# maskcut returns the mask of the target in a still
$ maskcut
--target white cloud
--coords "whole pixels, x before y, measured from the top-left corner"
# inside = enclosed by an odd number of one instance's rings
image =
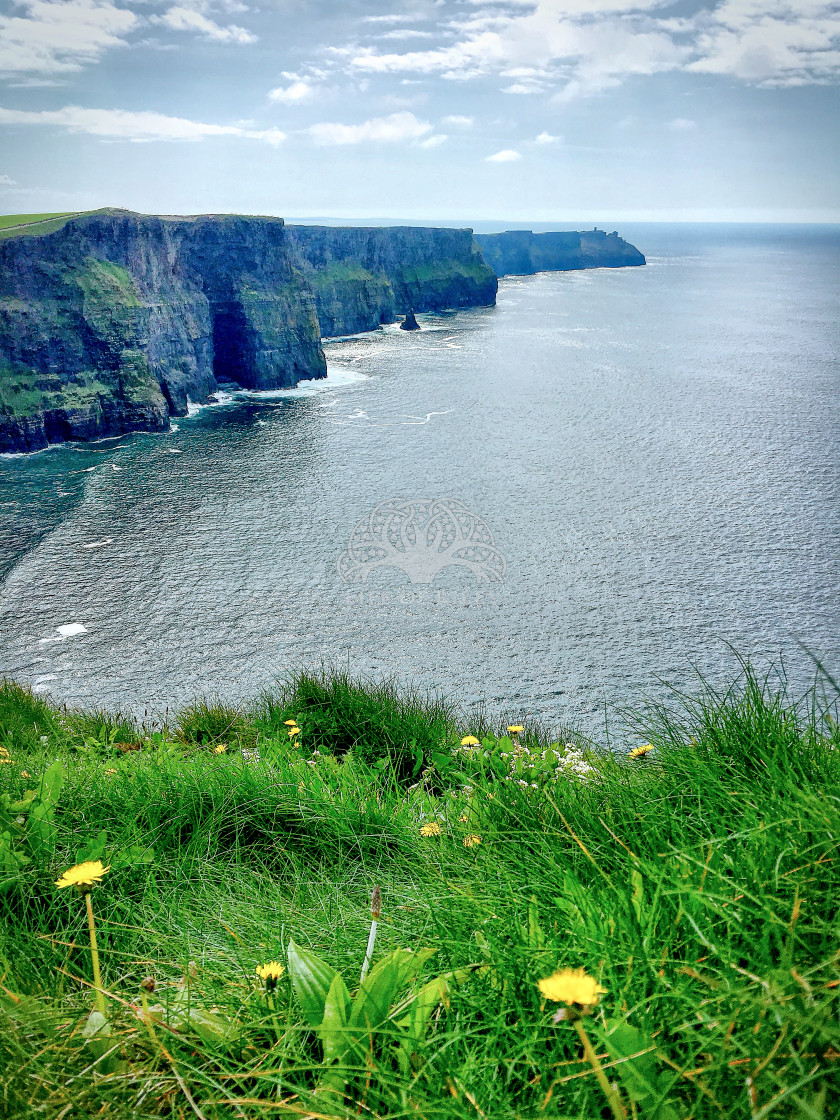
[[[21,16],[0,16],[0,72],[10,73],[31,72],[52,74],[78,70],[84,65],[94,62],[107,50],[125,45],[127,35],[139,25],[139,18],[134,12],[117,6],[108,0],[25,0],[20,6],[25,14]]]
[[[297,104],[310,98],[314,93],[314,87],[308,82],[304,80],[296,80],[286,87],[279,87],[270,91],[268,96],[271,101],[287,104]]]
[[[668,127],[672,130],[677,132],[693,130],[696,126],[696,122],[694,120],[686,118],[675,118],[669,122]]]
[[[254,139],[274,145],[285,140],[285,134],[278,129],[256,130],[239,126],[210,124],[153,112],[136,112],[112,109],[92,109],[75,106],[67,106],[55,111],[29,111],[0,108],[0,125],[28,125],[57,126],[76,133],[85,133],[105,138],[135,141],[195,141],[218,136],[233,136]]]
[[[425,31],[414,29],[404,28],[383,33],[375,37],[381,40],[431,39],[438,38],[440,33],[431,31]]]
[[[387,24],[406,23],[422,21],[425,17],[419,14],[396,13],[382,15],[370,16],[364,17],[362,22],[374,24]]]
[[[383,74],[439,75],[444,78],[466,80],[493,75],[514,79],[502,92],[524,95],[553,89],[556,100],[563,101],[613,88],[630,76],[648,76],[675,69],[730,75],[752,83],[788,85],[830,81],[840,76],[840,7],[837,0],[709,0],[692,16],[666,16],[658,10],[674,7],[668,0],[469,0],[472,10],[445,25],[448,32],[456,34],[456,41],[425,50],[385,51],[373,47],[349,48],[342,52],[352,70]]]
[[[562,137],[551,134],[545,131],[543,131],[534,138],[534,143],[538,145],[550,145],[555,143],[559,143],[562,141]]]
[[[729,75],[751,82],[767,85],[801,85],[836,80],[840,74],[840,10],[834,0],[725,0],[713,12],[697,17],[698,32],[697,47],[699,55],[687,68],[692,71]]]
[[[420,146],[424,148],[434,148],[443,144],[448,140],[448,136],[445,134],[434,134],[421,142]]]
[[[456,43],[429,50],[382,54],[370,47],[354,51],[349,58],[351,68],[376,73],[414,72],[464,80],[492,74],[517,79],[503,90],[514,95],[541,93],[547,86],[566,88],[569,96],[592,92],[618,83],[625,74],[650,74],[680,66],[689,54],[686,46],[677,43],[669,32],[659,30],[645,9],[659,4],[658,0],[537,0],[522,11],[505,10],[489,19],[483,11],[457,25],[460,37]],[[630,11],[636,14],[623,18],[609,14]]]
[[[0,186],[6,187],[15,186],[16,182],[9,175],[5,174],[0,174]]]
[[[519,161],[522,157],[518,151],[510,149],[505,149],[485,158],[487,162],[501,163]]]
[[[468,128],[473,126],[475,122],[473,117],[469,116],[453,114],[442,118],[442,123],[454,127]]]
[[[432,125],[415,117],[411,112],[397,112],[385,117],[373,118],[356,125],[324,122],[312,125],[307,131],[316,143],[322,145],[346,145],[373,142],[398,142],[423,137],[432,131]]]
[[[183,6],[171,7],[161,18],[161,22],[171,29],[196,32],[220,42],[233,42],[244,45],[256,42],[257,37],[245,29],[235,25],[224,27],[192,8]]]

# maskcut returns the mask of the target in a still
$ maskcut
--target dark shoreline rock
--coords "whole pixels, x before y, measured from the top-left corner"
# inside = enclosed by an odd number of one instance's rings
[[[561,271],[603,267],[617,267],[638,266],[646,264],[644,254],[613,232],[609,234],[596,228],[590,231],[536,233],[528,230],[518,230],[495,234],[476,234],[475,239],[481,247],[486,260],[498,277],[506,275],[528,275],[543,271]]]
[[[416,319],[413,309],[409,308],[402,323],[400,325],[400,330],[411,331],[418,331],[421,329]]]

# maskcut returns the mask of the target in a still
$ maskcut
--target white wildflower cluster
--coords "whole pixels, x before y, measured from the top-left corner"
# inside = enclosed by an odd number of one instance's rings
[[[587,780],[595,777],[597,772],[590,763],[584,751],[574,743],[567,743],[565,752],[561,757],[556,768],[555,777],[559,778],[563,776]]]
[[[537,789],[546,784],[562,780],[586,781],[595,778],[597,773],[586,750],[574,742],[556,743],[542,750],[537,749],[520,742],[518,734],[522,728],[508,728],[514,738],[495,741],[486,738],[482,744],[472,736],[467,736],[455,750],[483,769],[493,757],[502,761],[506,773],[500,775],[498,766],[491,767],[497,776],[512,782],[522,789]],[[464,787],[462,792],[468,796],[472,791],[471,787]]]
[[[558,744],[540,751],[530,749],[526,746],[520,744],[513,750],[503,755],[507,760],[510,772],[506,779],[513,781],[522,788],[538,788],[540,783],[568,779],[587,780],[595,776],[596,771],[590,764],[584,751],[577,744],[570,742],[562,746]]]

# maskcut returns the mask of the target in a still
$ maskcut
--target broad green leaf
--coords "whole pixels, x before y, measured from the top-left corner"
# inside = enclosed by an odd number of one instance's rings
[[[353,1047],[354,1035],[348,1028],[348,1019],[351,1003],[350,994],[341,976],[336,973],[326,997],[322,1021],[318,1029],[319,1037],[322,1043],[324,1056],[327,1061],[343,1062]]]
[[[114,852],[111,856],[109,861],[113,869],[117,869],[153,863],[155,859],[155,849],[150,845],[135,844]]]
[[[110,1035],[111,1031],[109,1022],[105,1016],[98,1010],[92,1010],[89,1014],[82,1032],[82,1037],[89,1040],[97,1036],[101,1037]]]
[[[92,1010],[89,1015],[82,1031],[82,1036],[86,1041],[86,1047],[93,1053],[96,1058],[102,1058],[114,1044],[111,1038],[111,1024],[99,1010]],[[100,1066],[101,1071],[106,1072],[106,1067]]]
[[[54,820],[54,811],[51,803],[47,801],[35,804],[31,810],[27,820],[26,831],[28,842],[34,854],[44,849],[52,850],[57,832]]]
[[[8,811],[13,814],[19,814],[24,812],[30,808],[32,802],[37,794],[37,790],[29,790],[24,792],[21,799],[15,802],[9,803],[8,807]]]
[[[413,1032],[413,1023],[423,1032],[434,1008],[440,1002],[447,1002],[452,986],[458,986],[476,973],[486,973],[492,970],[490,965],[474,965],[442,974],[429,981],[416,992],[409,995],[396,1006],[391,1016],[398,1026]],[[410,1013],[397,1020],[408,1008]],[[419,1000],[421,1010],[415,1011]]]
[[[41,801],[54,805],[58,802],[64,779],[64,769],[61,761],[57,760],[44,772],[41,780],[38,793]]]
[[[299,947],[291,939],[287,949],[287,962],[293,991],[306,1020],[312,1027],[318,1027],[323,1020],[325,1003],[333,981],[338,974],[336,970],[309,951]]]
[[[81,863],[87,861],[99,860],[103,857],[107,843],[107,830],[101,830],[95,838],[90,841],[76,852],[76,862]]]
[[[403,984],[404,965],[411,962],[413,955],[407,950],[396,950],[381,960],[370,972],[361,985],[352,1005],[349,1021],[352,1026],[362,1026],[368,1029],[374,1029],[387,1020],[393,1000]]]
[[[609,1023],[607,1032],[601,1032],[601,1039],[613,1060],[617,1062],[613,1067],[628,1095],[638,1104],[644,1103],[644,1120],[680,1120],[676,1113],[666,1100],[674,1079],[667,1074],[658,1070],[652,1040],[643,1032],[624,1021]]]
[[[217,1013],[207,1011],[192,1006],[183,1016],[183,1022],[198,1034],[203,1041],[218,1044],[230,1043],[236,1040],[241,1034],[239,1024]]]

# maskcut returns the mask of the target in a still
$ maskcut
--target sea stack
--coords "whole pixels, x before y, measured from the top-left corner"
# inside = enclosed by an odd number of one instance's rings
[[[407,331],[416,331],[421,329],[416,319],[413,309],[409,308],[405,316],[404,320],[400,325],[400,329]]]

